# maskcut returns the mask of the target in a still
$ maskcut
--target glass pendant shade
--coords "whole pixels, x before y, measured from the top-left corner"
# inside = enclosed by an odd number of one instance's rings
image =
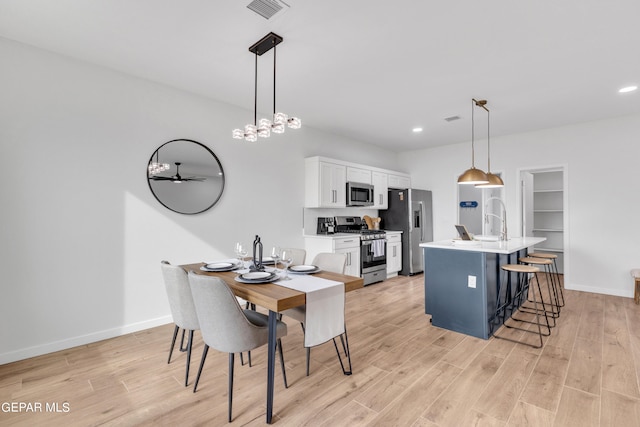
[[[287,123],[288,115],[281,112],[279,112],[274,114],[274,123],[283,124],[283,125]]]
[[[232,134],[234,139],[244,139],[244,131],[241,129],[234,129]]]
[[[260,119],[258,128],[257,130],[258,136],[266,138],[270,136],[271,131],[271,127],[272,125],[270,120],[266,119],[262,118],[264,119]]]
[[[489,180],[486,173],[481,170],[476,168],[472,166],[471,168],[467,170],[461,175],[459,177],[457,182],[462,185],[485,184],[489,182]]]
[[[249,142],[253,142],[257,141],[257,129],[255,125],[253,125],[249,124],[245,126],[245,133],[244,131],[245,140]]]
[[[300,119],[295,117],[292,117],[288,119],[287,124],[288,122],[288,127],[292,129],[300,129],[301,127],[301,121]]]
[[[274,122],[272,126],[272,132],[278,134],[284,133],[285,129],[285,127],[284,123],[276,122]]]

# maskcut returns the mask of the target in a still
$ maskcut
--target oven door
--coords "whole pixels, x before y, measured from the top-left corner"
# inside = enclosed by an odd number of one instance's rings
[[[361,240],[361,260],[362,272],[364,273],[372,267],[376,267],[386,265],[386,256],[387,244],[386,239],[374,239],[370,240]]]

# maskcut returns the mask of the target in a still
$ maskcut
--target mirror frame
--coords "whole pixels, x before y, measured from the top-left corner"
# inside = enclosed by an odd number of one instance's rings
[[[151,192],[159,203],[166,208],[174,212],[186,215],[195,215],[206,211],[212,208],[221,198],[225,187],[225,174],[221,162],[214,152],[207,146],[197,141],[183,138],[179,138],[164,143],[157,148],[152,154],[147,164],[146,177],[149,188]],[[167,145],[176,142],[187,142],[195,144],[201,147],[208,152],[219,167],[221,175],[221,186],[220,190],[212,202],[205,208],[196,212],[184,212],[171,207],[161,200],[154,190],[151,182],[152,180],[150,176],[148,167],[154,159],[161,148],[165,147]],[[175,162],[168,162],[173,164]]]

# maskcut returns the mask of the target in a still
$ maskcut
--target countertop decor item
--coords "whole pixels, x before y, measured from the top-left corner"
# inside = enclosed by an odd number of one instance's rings
[[[244,139],[249,142],[253,142],[257,141],[258,136],[266,138],[270,137],[271,133],[284,133],[285,129],[285,125],[292,129],[299,129],[301,126],[301,120],[295,117],[291,117],[281,112],[277,112],[276,107],[276,46],[283,41],[282,37],[272,32],[265,36],[253,45],[248,48],[255,56],[254,87],[254,120],[253,124],[247,124],[244,130],[240,129],[234,129],[232,135],[234,139]],[[272,49],[273,49],[273,122],[265,117],[257,121],[257,77],[258,57]]]
[[[472,99],[472,155],[472,164],[470,169],[466,170],[463,174],[459,176],[458,180],[458,184],[468,185],[473,184],[485,184],[489,182],[488,178],[485,172],[479,169],[475,169],[474,158],[475,154],[474,149],[474,107],[476,103],[475,99]]]

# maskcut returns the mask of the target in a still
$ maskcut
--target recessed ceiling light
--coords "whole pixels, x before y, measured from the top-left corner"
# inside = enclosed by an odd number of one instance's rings
[[[624,87],[620,89],[619,88],[619,93],[626,93],[634,91],[638,89],[638,86],[634,85],[630,86]]]
[[[415,133],[418,133],[423,131],[423,128],[421,127],[416,127],[411,130]]]

